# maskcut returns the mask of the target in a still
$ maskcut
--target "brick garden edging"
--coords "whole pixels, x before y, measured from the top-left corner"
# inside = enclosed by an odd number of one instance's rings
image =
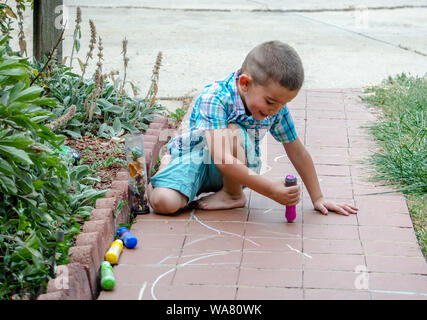
[[[128,187],[129,179],[127,169],[122,169],[117,175],[111,186],[111,189],[107,191],[105,197],[96,201],[95,209],[91,212],[90,219],[83,224],[81,232],[76,238],[76,246],[69,248],[70,263],[59,267],[57,277],[49,280],[46,293],[39,296],[36,300],[91,300],[96,299],[100,291],[99,270],[105,254],[114,238],[119,224],[129,222],[129,206],[127,205],[119,212],[117,212],[118,203],[122,200],[128,200]],[[147,169],[147,173],[150,174],[162,147],[169,138],[167,117],[155,117],[144,135],[144,145]]]

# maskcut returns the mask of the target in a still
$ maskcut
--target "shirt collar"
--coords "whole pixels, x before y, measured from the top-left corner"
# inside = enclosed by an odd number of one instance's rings
[[[237,82],[239,77],[241,73],[241,69],[238,69],[234,74],[233,78],[232,79],[232,88],[234,96],[234,100],[236,108],[236,112],[238,115],[242,114],[246,115],[244,104],[238,90],[237,86]]]

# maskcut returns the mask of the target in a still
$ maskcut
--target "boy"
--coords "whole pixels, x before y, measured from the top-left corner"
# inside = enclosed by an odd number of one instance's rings
[[[148,195],[150,203],[155,212],[162,214],[173,214],[194,200],[197,195],[204,192],[216,192],[197,201],[196,206],[200,209],[209,210],[228,209],[246,206],[246,199],[241,187],[245,186],[284,205],[296,205],[300,199],[300,190],[298,186],[284,187],[284,181],[272,182],[259,174],[260,170],[259,142],[262,138],[264,129],[268,129],[275,139],[283,144],[286,153],[305,184],[310,195],[314,208],[324,214],[331,210],[343,215],[356,214],[358,209],[350,204],[332,202],[323,197],[311,157],[297,136],[292,119],[286,104],[296,97],[303,83],[304,73],[301,59],[292,47],[279,41],[270,41],[255,47],[247,56],[241,68],[224,79],[206,87],[196,101],[191,114],[188,132],[171,140],[168,145],[172,160],[169,165],[152,177]]]

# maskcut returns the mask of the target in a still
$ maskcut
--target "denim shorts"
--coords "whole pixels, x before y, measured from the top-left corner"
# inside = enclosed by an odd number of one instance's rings
[[[207,192],[216,192],[222,189],[223,185],[222,178],[222,174],[213,162],[206,143],[206,139],[204,135],[195,148],[187,148],[178,152],[171,152],[171,161],[169,165],[151,178],[151,183],[154,188],[159,187],[171,188],[180,192],[188,198],[188,203],[194,200],[199,194]],[[254,140],[242,126],[236,124],[239,128],[248,168],[259,174],[261,167],[261,160],[255,151],[255,144]]]

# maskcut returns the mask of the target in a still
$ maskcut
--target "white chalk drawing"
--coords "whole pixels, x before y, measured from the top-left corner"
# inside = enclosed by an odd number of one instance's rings
[[[311,259],[312,259],[312,256],[308,255],[307,253],[304,253],[299,250],[295,248],[294,248],[288,244],[287,245],[291,250],[303,255]]]
[[[138,298],[138,300],[142,300],[143,295],[146,287],[147,286],[147,282],[144,282],[141,289],[140,290]]]

